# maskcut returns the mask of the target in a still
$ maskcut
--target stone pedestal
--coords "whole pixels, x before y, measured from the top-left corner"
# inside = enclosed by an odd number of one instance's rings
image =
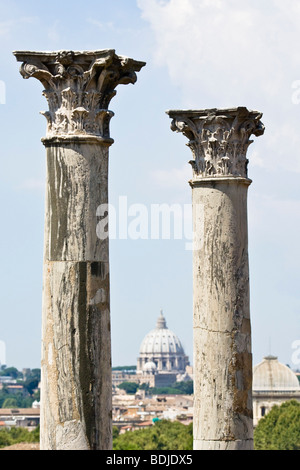
[[[189,140],[188,145],[193,153],[192,165],[193,169],[193,177],[190,183],[192,188],[194,241],[193,258],[194,370],[194,450],[248,450],[253,448],[251,327],[250,320],[249,299],[248,237],[247,232],[247,191],[251,181],[247,175],[247,160],[246,156],[251,134],[258,136],[264,133],[264,128],[260,120],[261,113],[241,107],[233,109],[217,109],[193,111],[167,111],[172,120],[171,130],[183,133]]]
[[[42,338],[41,423],[41,450],[106,450],[112,448],[111,357],[109,268],[109,250],[108,237],[98,237],[96,231],[98,221],[97,209],[100,204],[108,204],[108,159],[109,147],[113,142],[109,133],[109,123],[113,113],[107,108],[118,84],[136,83],[136,73],[146,64],[124,57],[116,56],[114,49],[82,52],[64,51],[50,53],[28,52],[14,52],[17,60],[23,62],[20,71],[24,78],[35,77],[42,83],[45,89],[43,93],[49,104],[49,111],[43,113],[48,121],[47,135],[43,140],[47,154],[47,169],[43,301]]]

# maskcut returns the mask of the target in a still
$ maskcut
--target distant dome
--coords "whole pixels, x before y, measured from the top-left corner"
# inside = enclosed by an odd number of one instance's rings
[[[145,367],[149,362],[155,364],[157,373],[166,372],[172,373],[185,372],[185,368],[189,364],[189,360],[185,353],[181,343],[178,337],[172,331],[168,329],[165,318],[162,311],[161,312],[159,318],[157,319],[156,328],[152,329],[144,338],[140,347],[137,365],[137,373],[146,373]]]
[[[140,349],[140,354],[150,354],[171,353],[184,354],[183,348],[179,339],[172,331],[167,328],[165,317],[164,317],[162,311],[157,321],[156,328],[150,331],[145,337],[141,344]]]
[[[253,367],[253,391],[270,391],[274,390],[279,391],[299,391],[300,387],[298,379],[295,373],[287,366],[279,362],[277,357],[273,356],[266,356],[262,362]]]

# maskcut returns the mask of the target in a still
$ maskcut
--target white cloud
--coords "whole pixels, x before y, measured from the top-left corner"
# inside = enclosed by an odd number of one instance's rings
[[[171,0],[167,1],[151,0],[137,0],[143,18],[150,23],[155,39],[153,50],[153,58],[158,65],[167,66],[171,81],[179,89],[181,94],[175,107],[190,108],[199,108],[243,106],[263,112],[266,132],[255,145],[260,149],[261,156],[257,154],[257,163],[262,165],[263,154],[268,151],[273,153],[272,158],[268,160],[274,168],[300,172],[300,134],[298,130],[300,122],[300,104],[293,103],[293,83],[300,79],[300,56],[299,52],[300,36],[300,4],[294,0],[284,2],[277,0],[267,4],[261,1],[243,2],[239,0]]]
[[[176,168],[165,170],[157,170],[153,171],[151,175],[153,180],[161,187],[171,189],[181,189],[186,190],[187,182],[191,179],[192,175],[192,168],[187,163],[181,168]]]
[[[250,160],[251,166],[257,166],[255,167],[265,168],[266,166],[266,162],[257,151],[253,151],[251,154]]]
[[[188,103],[195,104],[195,94],[201,92],[202,101],[205,93],[216,98],[220,105],[241,99],[258,88],[273,96],[275,95],[283,75],[282,62],[283,54],[285,64],[288,60],[288,56],[292,54],[291,47],[287,48],[286,30],[282,30],[282,18],[285,10],[280,6],[267,9],[255,2],[244,3],[237,0],[222,2],[218,0],[171,0],[163,4],[154,0],[139,0],[138,4],[142,10],[144,18],[150,22],[156,38],[156,46],[154,50],[154,57],[158,63],[168,65],[170,76],[177,85],[185,85],[185,98]],[[300,34],[294,22],[294,39],[299,40]],[[293,56],[298,65],[300,58]]]
[[[48,29],[48,36],[51,41],[55,42],[59,42],[60,38],[60,34],[59,30],[60,24],[60,20],[56,20]]]
[[[274,227],[278,225],[279,220],[284,220],[284,223],[280,222],[280,227],[283,233],[288,231],[287,227],[296,226],[300,228],[300,200],[288,198],[284,199],[279,197],[265,194],[256,193],[251,196],[250,203],[252,206],[250,213],[250,217],[254,214],[258,222],[257,225],[257,230],[261,227],[263,231],[270,221],[266,224],[265,214],[268,214],[268,216],[274,225]],[[298,229],[294,234],[298,241],[299,236]]]
[[[20,17],[22,18],[18,18],[4,21],[0,22],[0,37],[7,37],[15,32],[16,30],[20,24],[33,24],[39,19],[36,17]]]
[[[111,33],[119,36],[123,34],[136,34],[140,31],[130,27],[124,27],[111,21],[100,21],[94,18],[87,18],[87,23],[88,23],[100,30],[100,31],[104,33],[111,34]]]
[[[97,20],[93,18],[88,18],[86,21],[90,24],[97,27],[98,28],[103,31],[107,31],[114,30],[115,28],[113,22],[104,22]]]

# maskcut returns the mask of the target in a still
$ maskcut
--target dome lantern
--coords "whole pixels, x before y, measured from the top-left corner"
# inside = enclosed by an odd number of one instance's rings
[[[160,315],[157,320],[156,328],[159,329],[167,329],[166,320],[164,316],[163,315],[163,310],[161,310],[160,313]]]

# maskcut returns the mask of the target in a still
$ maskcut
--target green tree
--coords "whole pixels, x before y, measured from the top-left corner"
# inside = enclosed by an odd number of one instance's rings
[[[275,405],[265,417],[261,418],[254,432],[254,445],[256,450],[300,450],[300,403],[295,400],[291,400],[284,403],[280,406]]]
[[[30,370],[29,374],[27,374],[26,379],[23,383],[25,388],[32,397],[33,393],[33,390],[37,388],[41,378],[41,370],[39,369],[34,369]]]
[[[139,387],[142,388],[140,389],[145,388],[147,392],[151,395],[164,394],[193,394],[193,381],[189,381],[185,382],[176,382],[171,385],[172,386],[166,387],[155,387],[149,388],[149,385],[147,388],[142,386],[144,385],[144,384]]]
[[[148,393],[151,395],[167,395],[182,394],[182,392],[175,388],[171,387],[152,387],[154,388],[149,388]]]
[[[113,439],[116,439],[119,435],[119,430],[117,426],[113,426],[112,429],[112,435]]]
[[[9,397],[5,399],[3,403],[2,408],[14,408],[18,407],[18,400],[14,397]]]
[[[140,385],[140,389],[142,389],[146,390],[149,395],[192,395],[194,392],[193,380],[190,380],[186,382],[175,382],[169,387],[149,387],[149,384],[144,384]]]
[[[149,389],[149,383],[143,383],[139,385],[139,389],[148,391]]]
[[[193,394],[193,381],[191,380],[192,381],[181,382],[177,382],[172,385],[172,387],[184,394]]]
[[[172,422],[165,420],[158,421],[152,426],[146,429],[137,430],[132,432],[127,432],[116,437],[113,442],[113,449],[116,450],[192,450],[193,446],[192,422],[190,425],[186,426],[179,422]]]
[[[135,394],[139,386],[137,383],[133,382],[122,382],[118,387],[118,388],[123,389],[129,394]]]
[[[0,408],[28,408],[32,407],[32,404],[35,399],[37,399],[37,395],[31,396],[26,396],[24,397],[22,393],[13,394],[8,392],[5,388],[4,389],[0,391]]]
[[[8,393],[8,392],[5,386],[4,386],[2,390],[0,392],[0,408],[4,407],[3,406],[4,401],[8,398],[12,396]]]
[[[0,375],[3,376],[9,376],[13,379],[16,379],[22,377],[22,373],[18,371],[18,369],[14,367],[8,367],[10,368],[6,368],[0,372]]]
[[[33,394],[34,389],[36,389],[39,383],[39,380],[37,378],[31,377],[24,382],[24,387],[30,395],[34,395]]]
[[[5,368],[0,371],[0,375],[5,375],[12,377],[12,379],[17,379],[18,384],[23,385],[23,391],[16,394],[11,393],[8,388],[4,385],[0,393],[0,408],[6,407],[7,408],[16,407],[23,408],[27,408],[31,407],[34,400],[39,400],[40,393],[39,390],[35,393],[34,391],[37,387],[39,383],[41,375],[41,369],[35,369],[29,370],[26,376],[26,380],[20,380],[23,378],[23,374],[14,367],[8,367],[10,368]],[[25,395],[28,394],[24,397],[24,391],[26,391]],[[7,401],[5,400],[10,399]]]
[[[32,431],[27,430],[26,428],[16,427],[12,427],[10,430],[6,429],[0,430],[0,448],[23,442],[29,443],[34,442],[39,442],[39,427]]]
[[[35,368],[37,369],[32,369],[31,371],[31,375],[32,377],[37,379],[39,382],[41,378],[41,369]]]

